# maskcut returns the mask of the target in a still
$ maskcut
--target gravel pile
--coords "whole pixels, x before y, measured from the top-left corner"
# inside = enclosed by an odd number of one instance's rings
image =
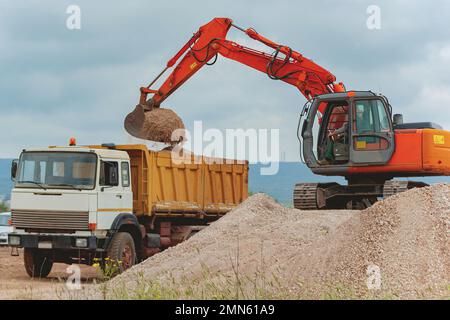
[[[126,297],[137,297],[130,292],[154,290],[156,283],[158,288],[173,288],[177,293],[173,297],[198,298],[226,297],[255,298],[389,298],[438,298],[449,297],[450,272],[449,241],[450,209],[450,186],[441,184],[435,186],[412,190],[377,203],[370,208],[363,211],[331,210],[323,211],[304,211],[283,207],[265,194],[255,194],[224,217],[186,241],[150,258],[108,282],[102,289],[89,290],[86,294],[90,298],[104,298],[100,292],[107,292],[110,298],[124,298],[123,292],[128,292]]]

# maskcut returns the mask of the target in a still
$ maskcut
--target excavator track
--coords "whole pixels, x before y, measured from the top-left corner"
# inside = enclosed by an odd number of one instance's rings
[[[294,188],[293,195],[293,204],[296,209],[307,210],[339,209],[362,210],[369,207],[374,204],[377,200],[381,198],[385,199],[391,196],[408,190],[413,188],[417,188],[427,186],[425,182],[397,180],[390,180],[380,184],[362,184],[340,185],[336,183],[297,183]]]
[[[317,183],[299,183],[295,185],[293,193],[293,200],[294,208],[304,210],[318,210],[319,208],[317,201],[317,192],[319,184]]]
[[[385,199],[391,196],[408,190],[413,188],[417,188],[427,186],[429,185],[423,182],[414,181],[410,181],[390,180],[385,182],[383,188],[383,199]]]
[[[386,181],[383,187],[383,198],[385,199],[395,194],[397,194],[408,190],[408,181],[390,180],[391,181]]]

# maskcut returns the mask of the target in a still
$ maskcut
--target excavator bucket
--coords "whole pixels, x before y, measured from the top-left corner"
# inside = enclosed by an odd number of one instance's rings
[[[144,123],[145,119],[145,115],[144,106],[140,104],[138,104],[133,111],[126,116],[124,123],[125,130],[131,135],[138,138],[142,139],[146,139],[146,135],[143,132]]]
[[[178,143],[184,140],[184,124],[180,117],[173,111],[169,109],[156,107],[150,107],[147,105],[138,104],[133,112],[129,113],[125,119],[124,126],[127,132],[133,136],[142,139],[165,143],[173,145]]]

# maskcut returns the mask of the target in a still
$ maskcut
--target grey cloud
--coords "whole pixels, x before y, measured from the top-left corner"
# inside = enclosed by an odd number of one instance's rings
[[[131,141],[122,128],[122,120],[138,99],[138,88],[147,83],[161,70],[166,62],[200,26],[216,16],[229,16],[241,27],[254,27],[258,32],[301,52],[332,72],[351,89],[371,89],[381,91],[389,97],[396,110],[404,113],[408,121],[425,117],[423,104],[442,104],[450,102],[447,95],[436,95],[450,86],[447,70],[450,63],[441,53],[450,43],[448,23],[450,16],[450,2],[434,0],[433,5],[424,1],[248,1],[201,1],[197,2],[179,1],[132,1],[122,2],[100,1],[54,1],[0,1],[0,116],[3,121],[3,131],[9,133],[0,137],[0,156],[15,156],[23,146],[65,144],[70,135],[77,136],[80,143],[121,142]],[[166,105],[176,110],[191,129],[194,120],[203,120],[205,127],[230,128],[249,127],[280,127],[283,150],[290,160],[298,160],[298,145],[295,135],[298,113],[305,100],[294,87],[270,80],[266,76],[220,57],[215,66],[204,68],[166,101]],[[65,27],[67,5],[79,4],[82,11],[82,30],[69,32]],[[382,17],[382,30],[371,31],[366,28],[366,7],[372,4],[380,5]],[[427,117],[439,117],[435,121],[450,124],[450,117],[437,108],[430,108]],[[242,40],[245,36],[233,30],[229,38]],[[258,46],[249,39],[246,44]]]

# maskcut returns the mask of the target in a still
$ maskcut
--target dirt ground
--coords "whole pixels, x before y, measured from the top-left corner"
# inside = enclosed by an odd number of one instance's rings
[[[450,185],[443,184],[412,190],[393,196],[363,211],[334,210],[305,211],[284,207],[265,194],[255,194],[226,215],[186,241],[154,256],[107,282],[96,284],[91,280],[97,276],[97,271],[91,267],[82,267],[83,290],[67,291],[64,283],[67,278],[66,265],[56,265],[48,279],[31,280],[24,271],[22,257],[10,257],[8,249],[0,249],[0,299],[46,299],[212,299],[450,299]]]
[[[60,291],[65,290],[65,283],[69,275],[66,271],[68,265],[62,264],[55,264],[48,278],[42,279],[31,279],[27,274],[24,268],[23,261],[23,251],[19,249],[19,256],[10,256],[11,248],[5,247],[0,247],[0,300],[9,299],[43,299],[50,298],[57,299]],[[96,268],[85,266],[80,266],[81,270],[81,282],[83,287],[91,285],[98,276]]]

